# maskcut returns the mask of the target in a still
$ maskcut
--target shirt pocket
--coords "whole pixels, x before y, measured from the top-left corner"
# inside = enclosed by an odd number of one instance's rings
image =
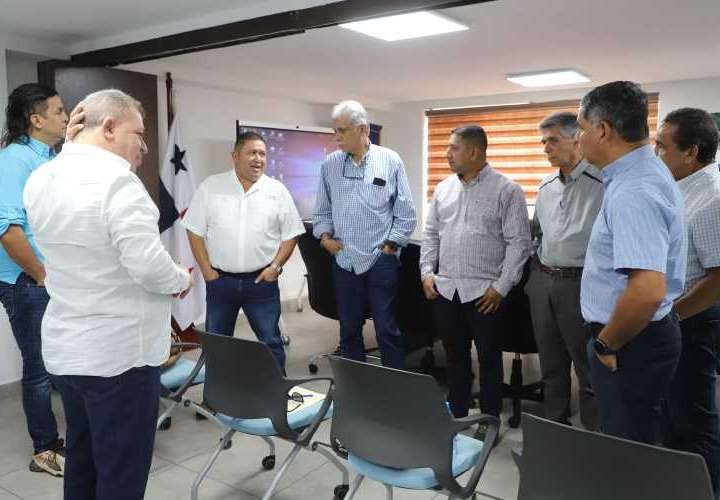
[[[270,236],[278,236],[280,232],[279,218],[283,208],[281,204],[280,198],[271,194],[265,194],[257,193],[256,198],[250,200],[248,207],[247,218],[249,225],[255,233]]]
[[[367,208],[373,211],[378,212],[384,211],[389,206],[389,191],[387,185],[381,186],[366,182],[361,182],[359,188],[359,198],[362,205]]]
[[[501,214],[498,205],[485,200],[472,200],[467,206],[465,214],[465,224],[469,231],[476,234],[487,235],[494,235],[498,234],[501,227]]]

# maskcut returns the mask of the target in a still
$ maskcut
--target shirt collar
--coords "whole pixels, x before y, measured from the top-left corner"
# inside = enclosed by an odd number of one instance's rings
[[[360,167],[364,165],[372,150],[378,146],[373,145],[375,144],[370,143],[367,151],[360,161],[360,162],[356,165]],[[345,161],[348,162],[348,161],[355,165],[353,158],[352,153],[348,152],[345,152]]]
[[[62,156],[71,155],[93,155],[100,156],[104,159],[112,162],[114,166],[126,170],[130,170],[131,166],[130,163],[121,157],[107,150],[97,146],[89,144],[73,143],[66,143],[63,147],[61,153]]]
[[[488,176],[491,169],[490,165],[487,162],[484,167],[480,171],[470,182],[464,183],[460,178],[456,176],[461,184],[466,187],[470,187],[474,186],[480,182],[480,181]]]
[[[720,172],[718,169],[718,163],[710,163],[701,169],[678,181],[678,186],[683,192],[693,187],[694,185],[707,182],[706,179],[710,179],[720,177]]]
[[[244,189],[233,167],[228,173],[233,180],[233,183],[240,194],[245,195],[249,195],[261,189],[266,183],[266,175],[262,174],[258,180],[253,184],[247,192]]]
[[[569,177],[572,182],[576,181],[585,171],[587,169],[588,163],[585,159],[581,159],[581,160],[576,166],[570,173]]]
[[[655,157],[653,147],[648,144],[631,151],[612,162],[602,169],[603,182],[606,184],[610,183],[613,179],[621,175],[629,169],[635,164],[650,157]]]
[[[54,157],[55,155],[54,149],[43,142],[29,136],[24,136],[27,140],[27,145],[35,152],[42,157],[50,159]]]

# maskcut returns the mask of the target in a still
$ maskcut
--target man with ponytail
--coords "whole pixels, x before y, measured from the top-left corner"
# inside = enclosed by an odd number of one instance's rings
[[[68,119],[61,99],[55,90],[29,82],[13,90],[8,99],[0,153],[0,300],[9,318],[12,331],[21,353],[23,363],[22,386],[22,399],[29,433],[33,442],[33,454],[29,469],[35,472],[46,472],[61,477],[64,472],[64,451],[63,440],[59,438],[56,420],[52,411],[50,395],[50,380],[41,355],[41,323],[49,298],[44,286],[45,274],[43,258],[35,244],[22,201],[23,190],[30,173],[54,157],[54,147],[63,138]]]

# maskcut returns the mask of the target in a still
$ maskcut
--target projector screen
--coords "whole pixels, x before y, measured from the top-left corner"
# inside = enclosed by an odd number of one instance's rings
[[[248,131],[256,132],[264,138],[267,146],[267,158],[265,174],[282,182],[287,188],[291,194],[302,219],[307,220],[311,219],[314,207],[321,162],[330,153],[337,149],[334,138],[332,129],[301,127],[291,128],[271,126],[248,123],[241,124],[238,120],[236,124],[236,134]]]

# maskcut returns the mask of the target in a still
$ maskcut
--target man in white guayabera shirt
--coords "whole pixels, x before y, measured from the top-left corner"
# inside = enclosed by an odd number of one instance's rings
[[[67,450],[64,489],[65,499],[143,499],[152,456],[160,388],[158,367],[168,358],[171,297],[187,291],[191,284],[188,272],[174,263],[160,242],[158,227],[159,213],[135,172],[146,152],[142,107],[135,99],[117,90],[105,90],[88,95],[81,104],[85,114],[84,127],[56,158],[33,172],[24,190],[24,204],[39,247],[46,259],[46,285],[50,298],[42,326],[43,357],[51,379],[61,394],[67,422]]]

